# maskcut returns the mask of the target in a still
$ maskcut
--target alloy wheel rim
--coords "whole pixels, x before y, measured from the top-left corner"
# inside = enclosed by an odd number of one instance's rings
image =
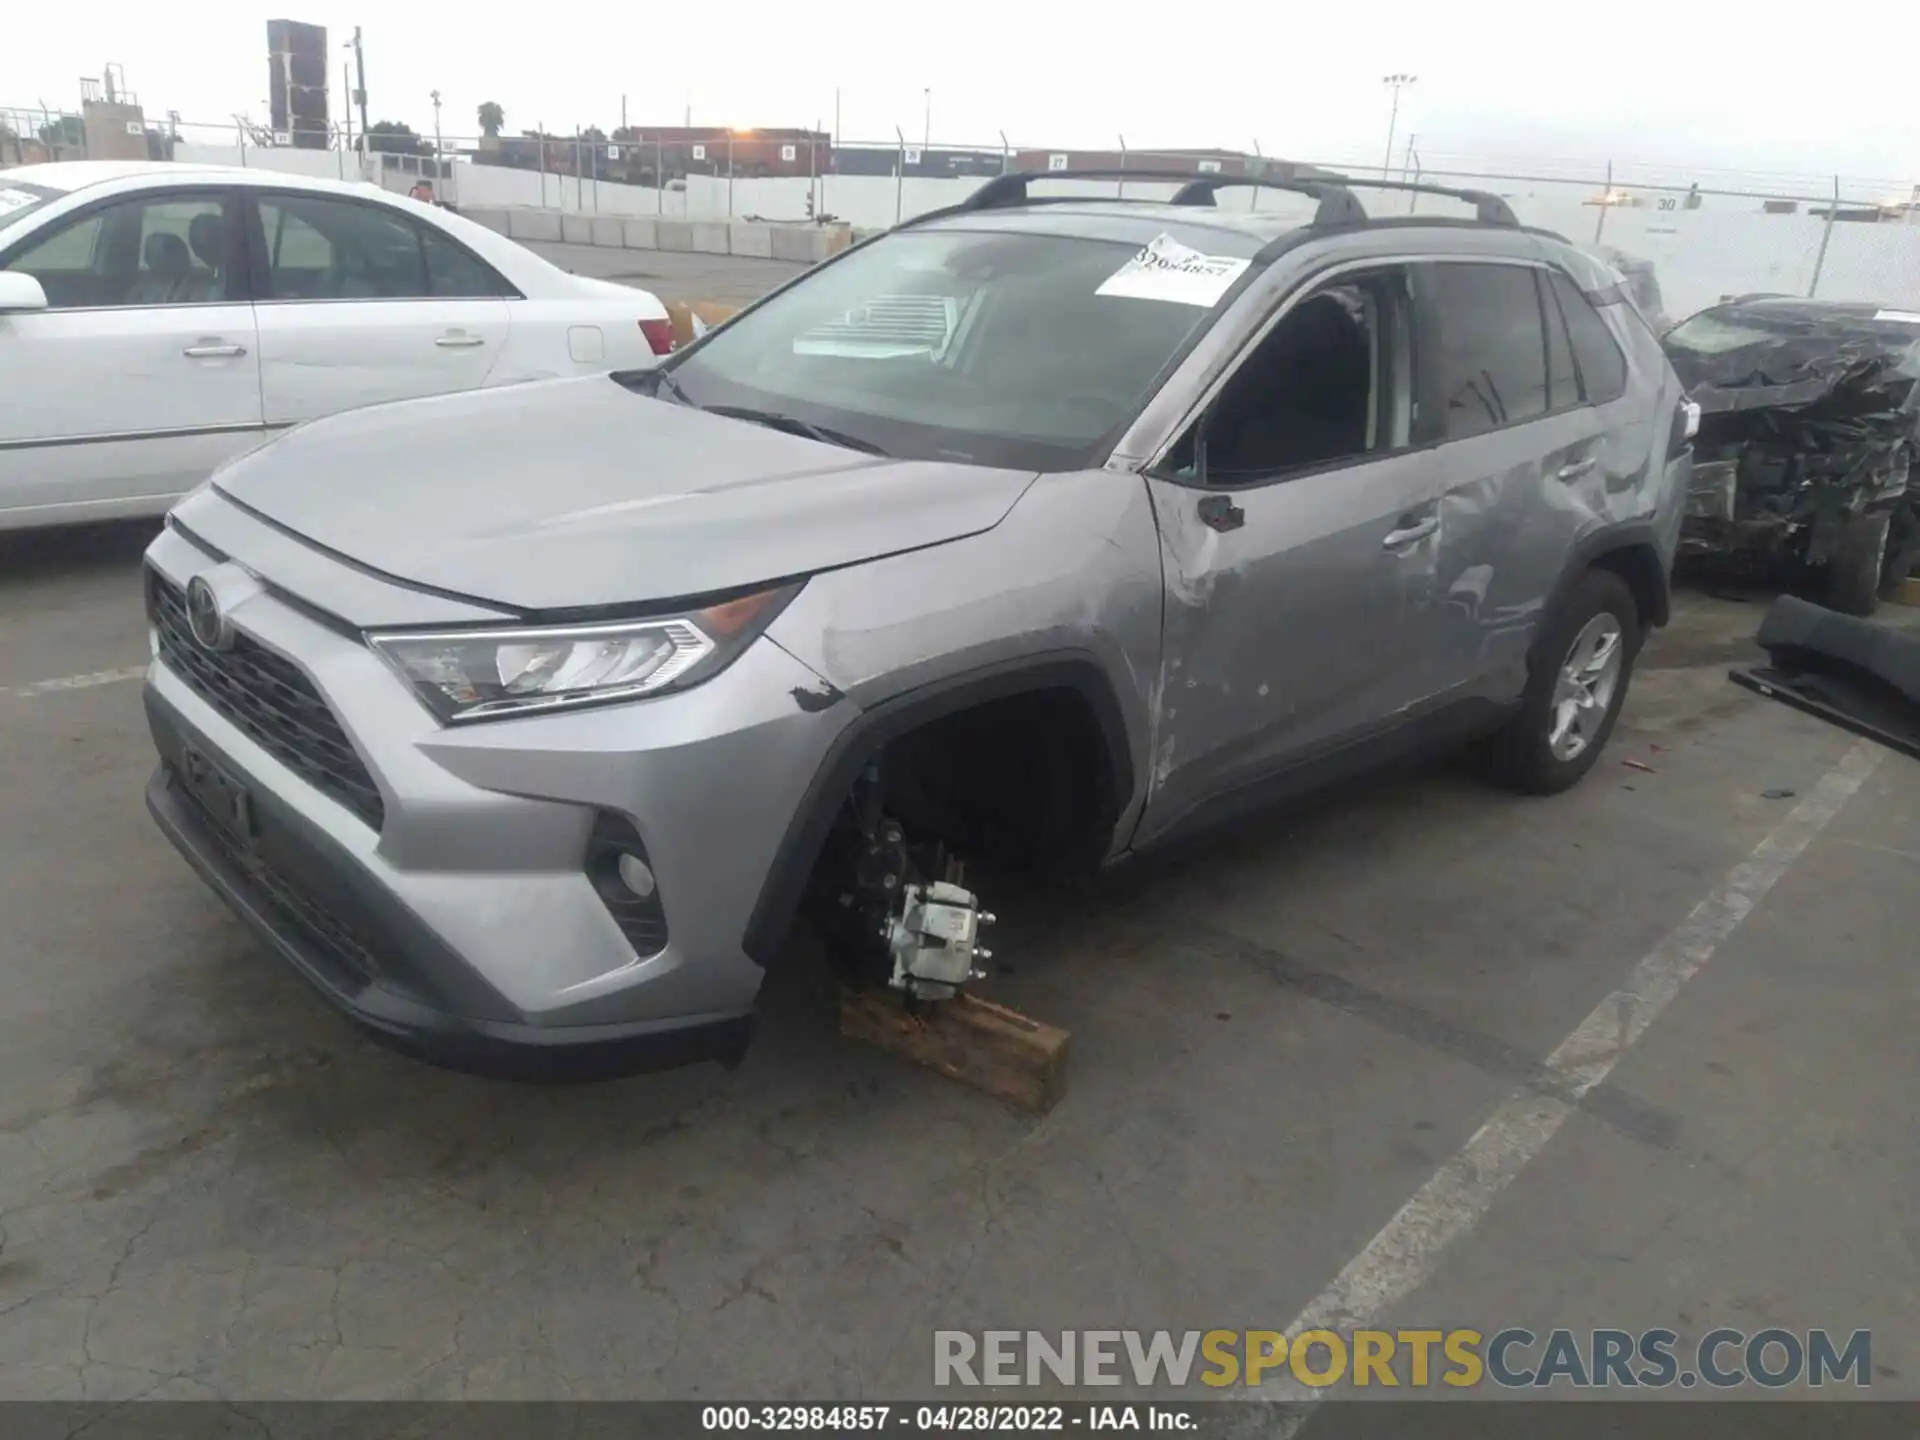
[[[1577,758],[1593,744],[1611,708],[1623,669],[1624,641],[1621,624],[1612,614],[1603,612],[1591,618],[1574,639],[1559,670],[1549,714],[1549,747],[1555,759],[1565,762]]]

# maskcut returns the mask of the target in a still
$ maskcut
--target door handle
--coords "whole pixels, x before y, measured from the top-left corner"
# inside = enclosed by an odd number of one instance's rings
[[[240,344],[218,343],[201,343],[186,347],[182,352],[184,356],[191,358],[227,358],[243,356],[247,353],[246,348]]]
[[[454,332],[436,338],[435,345],[444,348],[469,348],[484,345],[483,337],[464,333]]]
[[[1404,523],[1384,537],[1382,547],[1390,550],[1403,547],[1424,539],[1436,532],[1440,524],[1438,515],[1430,515],[1411,524]],[[1402,516],[1402,523],[1411,518]]]
[[[1211,495],[1202,499],[1196,510],[1202,522],[1218,532],[1225,532],[1240,528],[1245,523],[1245,512],[1226,495]]]
[[[1584,459],[1561,466],[1556,473],[1558,478],[1563,481],[1573,480],[1593,470],[1597,464],[1597,457],[1590,456]]]

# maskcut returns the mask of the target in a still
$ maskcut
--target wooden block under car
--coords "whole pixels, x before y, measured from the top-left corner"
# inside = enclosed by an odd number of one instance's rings
[[[1895,603],[1913,607],[1920,607],[1920,579],[1909,578],[1900,582],[1884,597]]]
[[[1063,1094],[1068,1032],[967,994],[908,1013],[898,992],[884,986],[858,992],[842,992],[839,1033],[901,1056],[1029,1112],[1040,1113],[1050,1108]]]

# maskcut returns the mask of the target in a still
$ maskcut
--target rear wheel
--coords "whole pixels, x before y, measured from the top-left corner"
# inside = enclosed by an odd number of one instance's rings
[[[1537,642],[1522,702],[1504,727],[1483,743],[1479,758],[1490,779],[1522,793],[1551,794],[1571,787],[1593,767],[1612,730],[1622,704],[1641,637],[1638,608],[1626,582],[1610,571],[1595,569],[1583,573],[1546,624]]]
[[[1853,517],[1829,557],[1825,569],[1824,599],[1829,608],[1856,616],[1872,615],[1877,608],[1892,519],[1891,512],[1884,510]]]

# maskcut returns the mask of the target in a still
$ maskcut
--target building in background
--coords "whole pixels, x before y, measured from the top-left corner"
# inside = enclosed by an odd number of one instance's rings
[[[1116,149],[1072,150],[1025,149],[1014,152],[1011,169],[1033,171],[1080,169],[1140,169],[1283,179],[1308,178],[1325,173],[1312,166],[1274,157],[1262,157],[1234,149],[1189,149],[1123,150]]]
[[[143,111],[137,99],[126,87],[123,66],[108,63],[100,79],[82,78],[80,84],[82,100],[80,121],[85,159],[144,160],[151,157]],[[58,138],[65,140],[72,127],[62,120]],[[57,158],[81,158],[68,153]]]
[[[695,174],[747,178],[814,175],[826,172],[831,161],[831,138],[823,132],[802,128],[772,127],[739,128],[625,126],[606,134],[595,127],[577,135],[527,134],[483,140],[473,157],[476,163],[592,179],[649,186]]]
[[[1011,168],[1008,152],[997,150],[939,147],[868,145],[844,145],[833,147],[831,173],[846,175],[892,176],[899,173],[919,177],[992,176]]]
[[[327,30],[322,26],[282,19],[268,20],[270,127],[275,144],[304,149],[328,149],[332,141],[329,119]]]

